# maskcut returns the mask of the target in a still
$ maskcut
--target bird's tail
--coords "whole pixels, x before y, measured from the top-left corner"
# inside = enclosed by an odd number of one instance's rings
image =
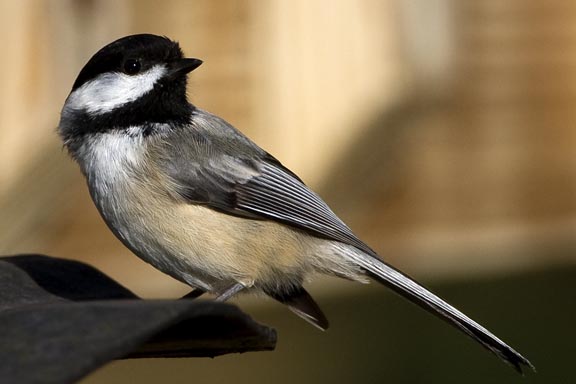
[[[375,257],[359,252],[348,255],[371,277],[392,289],[399,294],[456,327],[502,359],[512,365],[521,373],[523,366],[534,370],[534,366],[525,358],[486,329],[406,275]]]

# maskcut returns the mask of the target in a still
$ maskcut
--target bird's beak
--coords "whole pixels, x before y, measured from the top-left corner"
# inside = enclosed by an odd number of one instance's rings
[[[183,58],[169,64],[168,71],[168,75],[172,78],[176,78],[186,74],[192,71],[201,65],[203,62],[202,60],[194,58]]]

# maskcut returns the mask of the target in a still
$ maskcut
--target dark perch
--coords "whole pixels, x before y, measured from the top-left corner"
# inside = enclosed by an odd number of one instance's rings
[[[96,269],[78,262],[37,255],[20,255],[0,258],[0,383],[73,383],[113,359],[168,357],[211,357],[229,353],[253,351],[273,350],[276,342],[276,331],[257,323],[237,308],[229,304],[198,300],[143,300]]]

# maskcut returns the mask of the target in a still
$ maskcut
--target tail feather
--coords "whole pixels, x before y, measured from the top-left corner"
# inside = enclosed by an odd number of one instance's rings
[[[282,293],[271,291],[265,291],[266,294],[278,301],[288,306],[290,310],[303,319],[321,330],[327,330],[329,323],[326,317],[318,305],[306,290],[301,285],[286,293]]]
[[[438,297],[406,275],[375,257],[360,252],[356,252],[349,256],[373,278],[418,305],[442,319],[453,325],[478,342],[506,362],[510,364],[521,373],[524,366],[535,370],[534,366],[524,357],[483,327],[443,300]]]

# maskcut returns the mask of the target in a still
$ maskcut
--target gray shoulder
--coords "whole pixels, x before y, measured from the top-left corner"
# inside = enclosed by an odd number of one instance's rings
[[[235,206],[235,186],[248,181],[260,173],[260,163],[269,155],[234,127],[221,118],[202,110],[197,110],[192,116],[190,125],[173,130],[159,138],[153,151],[153,160],[173,182],[179,196],[187,202],[192,203],[203,204],[221,209],[228,209]]]
[[[196,132],[201,133],[205,139],[209,139],[214,145],[217,145],[219,150],[230,155],[243,156],[266,156],[267,153],[236,128],[223,119],[215,115],[201,109],[197,109],[193,114],[191,118],[190,130]]]

